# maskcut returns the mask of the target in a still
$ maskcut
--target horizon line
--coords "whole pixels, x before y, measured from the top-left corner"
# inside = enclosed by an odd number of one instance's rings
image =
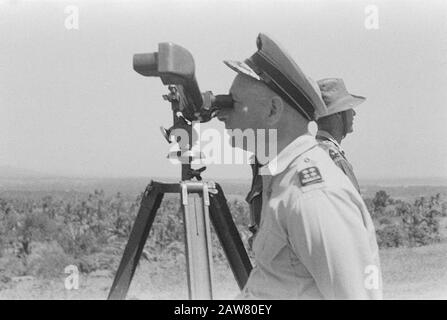
[[[120,174],[116,175],[102,174],[90,174],[62,173],[51,173],[39,171],[39,170],[13,166],[9,165],[0,165],[0,169],[6,168],[23,172],[19,173],[12,173],[12,177],[4,177],[0,172],[0,179],[32,178],[37,179],[62,178],[63,179],[137,179],[150,178],[148,179],[156,178],[181,179],[181,174],[173,175],[126,175]],[[429,176],[425,177],[417,176],[386,176],[376,177],[358,176],[358,180],[362,181],[375,181],[406,180],[447,180],[447,176]],[[232,178],[220,177],[209,177],[209,179],[232,180],[242,179],[236,177]],[[241,180],[249,180],[252,178],[244,178]],[[15,178],[14,175],[18,175]]]

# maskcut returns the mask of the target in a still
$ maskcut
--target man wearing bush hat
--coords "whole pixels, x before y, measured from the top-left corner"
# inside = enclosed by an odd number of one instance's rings
[[[359,192],[361,191],[352,166],[347,159],[344,150],[340,147],[341,142],[349,133],[353,132],[353,120],[355,113],[353,108],[364,102],[366,98],[359,96],[349,94],[342,79],[332,78],[319,80],[318,83],[323,99],[327,107],[327,113],[319,117],[317,121],[318,127],[316,138],[320,145],[330,156],[335,163],[348,177]]]
[[[238,297],[242,299],[374,299],[381,298],[381,279],[378,252],[373,223],[362,199],[349,180],[337,167],[308,131],[308,124],[319,113],[324,114],[325,106],[318,91],[318,87],[314,87],[298,66],[277,44],[264,34],[259,34],[257,42],[257,52],[244,62],[225,61],[227,65],[238,73],[233,82],[230,91],[234,101],[234,107],[219,111],[218,119],[224,122],[227,130],[276,130],[277,153],[262,164],[259,172],[262,176],[262,210],[260,227],[253,244],[253,250],[256,263],[243,290]],[[249,150],[249,144],[237,143],[232,139],[233,146],[254,152],[258,159],[262,159],[258,145],[262,143],[268,144],[269,135],[265,134],[255,145],[254,150]]]

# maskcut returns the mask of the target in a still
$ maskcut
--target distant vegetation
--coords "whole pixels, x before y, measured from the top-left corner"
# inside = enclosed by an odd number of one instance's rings
[[[440,193],[433,196],[427,197],[419,197],[412,201],[406,201],[393,199],[384,191],[378,191],[372,199],[364,199],[376,225],[376,233],[379,247],[392,247],[409,246],[407,247],[421,246],[433,243],[439,242],[444,235],[442,230],[444,219],[447,215],[447,203],[442,201]]]
[[[0,194],[0,288],[14,277],[28,275],[43,278],[60,277],[63,273],[64,267],[70,264],[76,264],[81,272],[88,273],[97,270],[107,270],[116,271],[123,250],[139,207],[141,196],[132,196],[120,193],[108,195],[101,189],[90,193],[68,192],[40,193],[36,196],[31,196],[32,192],[26,196],[19,192],[4,192]],[[394,199],[384,190],[376,192],[374,196],[365,200],[376,225],[378,242],[380,247],[420,246],[441,241],[443,237],[441,223],[447,214],[447,205],[440,194],[408,200]],[[179,201],[175,196],[164,198],[146,245],[143,258],[152,261],[157,261],[165,268],[184,260],[183,224],[179,212]],[[228,196],[230,209],[245,243],[249,235],[247,230],[248,218],[248,206],[243,199],[246,189],[241,187],[236,194]],[[217,263],[224,263],[225,258],[215,235],[213,239],[214,258]]]
[[[24,197],[19,194],[16,198],[10,193],[0,196],[0,285],[9,281],[14,277],[28,275],[47,278],[63,275],[64,267],[70,264],[76,264],[81,272],[87,273],[97,270],[116,270],[140,204],[141,196],[133,197],[126,197],[118,193],[113,196],[106,196],[102,190],[96,190],[92,193],[85,195],[64,193],[56,196],[47,195],[38,199]],[[145,247],[143,258],[153,261],[159,261],[163,265],[174,264],[180,259],[184,259],[183,224],[179,210],[179,200],[173,196],[165,196]],[[248,236],[247,225],[247,205],[238,199],[228,202],[245,241]],[[216,236],[213,233],[214,257],[217,262],[225,260]]]

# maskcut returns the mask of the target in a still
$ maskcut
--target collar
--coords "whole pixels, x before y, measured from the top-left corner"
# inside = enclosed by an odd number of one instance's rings
[[[291,163],[295,159],[308,150],[312,148],[318,144],[316,140],[313,136],[309,134],[305,134],[297,138],[288,145],[274,158],[266,164],[261,167],[259,171],[259,175],[269,175],[273,176],[277,175],[285,170]]]
[[[326,131],[322,130],[318,130],[316,136],[317,140],[319,138],[323,138],[332,142],[339,150],[343,155],[344,153],[344,151],[341,146],[337,141],[331,134]]]
[[[248,163],[251,165],[254,164],[259,164],[256,158],[256,155],[254,154],[250,154],[252,155],[249,155]]]

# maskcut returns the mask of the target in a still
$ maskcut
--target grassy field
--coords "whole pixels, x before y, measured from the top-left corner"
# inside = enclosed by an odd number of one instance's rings
[[[381,250],[381,257],[384,285],[384,299],[447,299],[447,242],[439,244],[416,248],[402,248]],[[69,291],[64,289],[64,277],[57,280],[41,280],[29,278],[17,279],[6,288],[0,291],[0,299],[106,299],[112,280],[111,272],[105,272],[95,272],[87,276],[81,276],[79,289]],[[179,263],[168,269],[161,265],[153,264],[143,261],[138,268],[128,295],[128,299],[187,299],[187,288],[183,262],[179,259]],[[214,294],[214,299],[233,299],[238,292],[237,286],[227,265],[215,265],[214,274],[215,287]]]
[[[382,250],[381,255],[382,268],[384,280],[384,297],[387,299],[447,299],[447,243],[439,243],[441,244],[432,245],[416,248],[401,248]]]
[[[28,243],[42,247],[40,252],[34,246],[26,258],[28,268],[21,269],[22,264],[11,264],[10,261],[17,261],[16,253],[6,252],[0,259],[0,299],[106,299],[114,276],[110,270],[114,270],[120,256],[121,249],[115,252],[114,241],[100,242],[102,236],[111,236],[110,230],[120,231],[118,240],[128,239],[127,223],[132,223],[138,206],[137,196],[143,189],[148,179],[77,179],[20,180],[8,181],[0,180],[0,203],[5,212],[11,207],[16,219],[0,226],[10,226],[2,231],[6,241],[14,240],[16,245],[21,245],[24,237],[38,230],[49,239],[38,238],[39,233]],[[447,299],[447,214],[440,218],[439,234],[443,242],[422,247],[382,249],[381,254],[385,299]],[[178,216],[177,200],[166,197],[161,208],[162,214],[157,215],[154,225],[153,241],[146,247],[154,252],[151,261],[155,258],[158,262],[141,261],[128,295],[129,299],[187,299],[185,267],[183,253],[175,245],[183,246],[181,233],[183,229]],[[423,195],[429,198],[437,193],[441,194],[440,204],[433,207],[440,212],[447,208],[447,186],[390,186],[386,189],[392,197],[408,201],[409,208],[416,213],[428,210],[433,202],[426,202],[422,209],[414,205],[414,200]],[[244,200],[249,182],[225,181],[222,185],[226,193],[236,224],[241,227],[242,237],[247,236],[248,208]],[[214,299],[232,299],[237,295],[238,289],[230,269],[222,260],[217,259],[214,268]],[[82,257],[87,274],[80,274],[80,289],[69,291],[64,288],[64,275],[61,270],[69,263],[79,264],[73,260],[75,249],[78,257]],[[364,188],[364,195],[374,196],[383,187],[369,185]],[[92,239],[88,238],[91,234],[81,230],[97,230]],[[386,204],[384,212],[389,215],[390,206]],[[35,267],[42,267],[44,272],[37,272]],[[74,238],[69,230],[78,231]],[[39,220],[40,216],[53,218]],[[30,225],[27,229],[21,227]]]

